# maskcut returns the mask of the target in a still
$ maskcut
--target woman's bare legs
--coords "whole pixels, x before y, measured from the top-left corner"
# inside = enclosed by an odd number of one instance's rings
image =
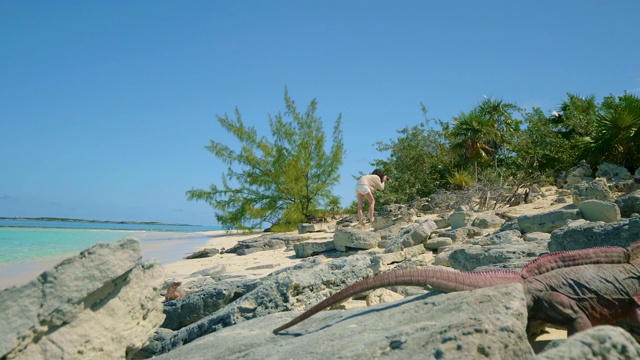
[[[374,219],[374,215],[375,200],[373,196],[372,192],[369,192],[364,195],[367,199],[369,202],[369,214],[370,222],[373,223]]]
[[[358,193],[357,192],[358,208],[358,213],[359,225],[364,226],[363,211],[364,196],[362,194]]]

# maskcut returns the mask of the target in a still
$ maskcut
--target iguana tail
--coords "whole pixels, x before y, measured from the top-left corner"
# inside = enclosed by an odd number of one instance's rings
[[[524,283],[521,275],[515,271],[501,270],[495,270],[480,272],[465,272],[435,269],[418,269],[391,271],[367,278],[351,285],[320,302],[289,322],[277,328],[272,332],[277,333],[294,325],[335,304],[365,291],[392,286],[415,286],[430,287],[434,290],[447,293],[452,292],[470,290],[510,283]]]

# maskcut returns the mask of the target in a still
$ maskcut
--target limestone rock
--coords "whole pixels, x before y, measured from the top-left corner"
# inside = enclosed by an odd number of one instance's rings
[[[613,195],[609,189],[606,179],[602,178],[597,178],[590,182],[583,182],[575,184],[571,186],[572,192],[573,204],[577,206],[582,202],[586,200],[592,200],[613,201]]]
[[[621,217],[620,208],[613,202],[597,200],[586,200],[579,204],[578,209],[581,213],[584,219],[590,221],[617,222]]]
[[[621,166],[606,162],[604,162],[599,165],[596,173],[596,177],[602,177],[612,182],[617,183],[623,181],[632,179],[631,173],[625,168]]]
[[[390,253],[403,250],[405,248],[414,246],[419,244],[423,244],[429,237],[433,231],[437,229],[437,227],[434,221],[428,219],[428,220],[417,222],[409,225],[402,229],[396,237],[390,241],[389,245],[385,249],[385,253]]]
[[[533,233],[528,233],[523,235],[523,240],[527,242],[528,242],[549,241],[551,237],[551,233],[535,232],[531,232]]]
[[[308,241],[295,244],[293,246],[297,258],[304,258],[312,256],[319,254],[323,252],[331,251],[336,249],[335,244],[333,240],[326,241]]]
[[[504,263],[514,263],[523,264],[548,251],[545,244],[523,242],[519,244],[512,244],[506,248],[501,245],[490,246],[464,245],[456,247],[452,247],[451,251],[447,251],[447,260],[440,259],[437,265],[444,265],[448,264],[452,268],[465,271],[472,271],[480,267]],[[442,255],[439,253],[436,260]]]
[[[301,234],[317,232],[331,232],[335,230],[335,225],[330,223],[316,223],[312,224],[307,223],[303,224],[299,224],[298,227],[298,233]]]
[[[413,217],[416,216],[415,210],[405,205],[392,204],[381,207],[379,211],[378,209],[377,216],[372,224],[376,232],[391,226],[400,224],[405,226],[413,222]]]
[[[520,231],[516,230],[508,230],[481,237],[477,237],[472,239],[466,240],[463,242],[466,244],[485,246],[492,245],[503,245],[510,244],[516,242],[522,242],[521,235]]]
[[[447,237],[438,237],[430,239],[424,244],[424,245],[426,249],[433,250],[437,250],[442,247],[451,245],[453,244],[453,240],[451,238]]]
[[[561,227],[570,222],[575,220],[582,219],[580,211],[576,209],[570,210],[557,210],[536,214],[519,216],[517,221],[522,233],[537,232],[545,232],[549,233],[556,229]]]
[[[194,323],[175,331],[159,331],[144,348],[140,351],[139,358],[146,358],[172,351],[169,358],[176,358],[173,351],[183,345],[208,334],[218,331],[226,327],[239,328],[238,324],[243,323],[247,320],[289,310],[303,310],[322,300],[334,292],[356,282],[372,275],[370,257],[366,255],[353,255],[325,262],[317,257],[308,258],[295,266],[277,271],[260,280],[258,286],[236,300]],[[217,352],[215,357],[226,358]],[[237,347],[237,338],[234,346]]]
[[[169,354],[163,355],[157,359],[188,359],[209,358],[213,348],[217,358],[268,359],[302,358],[307,359],[376,359],[381,358],[404,359],[474,359],[478,357],[496,359],[529,359],[535,357],[528,342],[525,328],[527,320],[526,300],[521,285],[511,284],[503,286],[439,295],[426,294],[404,299],[397,302],[340,311],[324,311],[285,331],[289,334],[300,334],[304,336],[275,335],[270,331],[299,314],[286,312],[256,319],[231,327],[176,349]],[[238,339],[242,339],[242,346],[238,346]]]
[[[475,227],[469,226],[464,227],[453,230],[448,230],[441,233],[438,237],[447,237],[451,238],[454,242],[461,241],[478,236],[483,234],[481,229]]]
[[[599,246],[614,246],[627,247],[632,243],[640,239],[640,218],[624,218],[614,223],[592,222],[577,222],[556,230],[551,233],[551,239],[548,244],[549,251],[553,252],[560,251],[584,249]]]
[[[591,177],[592,172],[591,168],[583,159],[576,167],[572,168],[566,172],[565,177],[566,186],[570,186],[581,182],[590,181],[594,178]]]
[[[334,242],[336,250],[341,251],[347,251],[347,249],[370,249],[375,248],[380,240],[380,235],[374,232],[355,229],[353,228],[338,228],[334,235]]]
[[[562,341],[557,341],[551,344],[535,358],[539,360],[553,360],[557,359],[570,360],[622,359],[636,359],[640,358],[640,346],[634,338],[627,332],[620,327],[607,325],[603,326],[597,326],[587,330],[578,333]]]
[[[377,289],[372,291],[366,298],[366,303],[368,307],[373,305],[391,302],[400,300],[405,298],[403,296],[390,290],[383,288]]]
[[[632,214],[636,213],[640,213],[640,189],[630,193],[626,195],[621,196],[615,200],[616,205],[618,206],[620,210],[621,216],[626,218],[631,217]]]
[[[219,249],[215,248],[206,248],[195,252],[191,255],[188,256],[184,259],[192,259],[207,258],[215,255],[220,253]]]
[[[0,311],[0,358],[37,359],[124,358],[137,352],[163,321],[162,306],[158,299],[157,294],[163,281],[163,270],[157,262],[140,263],[141,253],[139,240],[128,238],[117,243],[96,245],[63,261],[24,286],[10,288],[0,292],[0,302],[4,305]]]
[[[463,227],[471,226],[473,223],[475,218],[475,214],[471,211],[465,210],[460,210],[453,213],[450,217],[451,229],[454,230]]]
[[[505,222],[505,220],[494,214],[481,214],[477,215],[472,224],[474,226],[482,229],[497,228],[501,227]]]

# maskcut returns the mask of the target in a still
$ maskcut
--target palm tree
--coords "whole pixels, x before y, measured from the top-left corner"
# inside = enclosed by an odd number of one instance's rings
[[[619,97],[617,102],[610,103],[603,107],[603,112],[596,117],[592,136],[585,138],[586,142],[586,154],[594,163],[598,163],[602,161],[609,161],[623,166],[632,171],[640,165],[640,98],[634,95],[625,93],[625,95]]]
[[[495,135],[496,137],[491,145],[496,151],[493,151],[494,167],[497,171],[497,160],[499,152],[506,149],[506,145],[509,141],[514,133],[519,129],[519,121],[513,119],[512,112],[519,110],[517,105],[510,103],[505,103],[500,99],[485,98],[476,108],[479,114],[488,119],[493,125],[496,131]]]
[[[478,159],[487,157],[489,152],[495,151],[490,147],[490,143],[495,140],[497,132],[495,126],[489,119],[484,117],[477,110],[472,110],[467,113],[461,112],[459,116],[454,119],[454,124],[449,134],[451,138],[451,143],[454,150],[458,149],[464,151],[466,157],[474,163],[474,174],[476,183],[478,179],[477,163]]]

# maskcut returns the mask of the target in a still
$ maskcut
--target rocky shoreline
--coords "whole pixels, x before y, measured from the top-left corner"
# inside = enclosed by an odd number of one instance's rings
[[[553,359],[640,358],[640,347],[625,322],[610,326],[598,326],[564,339],[535,341],[543,328],[534,328],[528,323],[526,301],[522,286],[515,284],[444,294],[422,288],[399,286],[375,290],[335,307],[345,311],[325,311],[276,336],[271,331],[342,288],[378,273],[400,269],[434,267],[471,271],[494,269],[516,269],[546,253],[608,245],[626,247],[640,238],[640,187],[634,179],[640,177],[640,168],[634,175],[612,164],[599,164],[594,178],[590,166],[583,163],[567,172],[557,187],[529,188],[520,203],[501,209],[479,212],[463,205],[452,211],[436,210],[428,198],[408,205],[392,205],[381,208],[372,226],[360,227],[353,216],[328,224],[302,224],[296,233],[255,235],[242,238],[226,249],[204,249],[185,262],[199,265],[183,274],[170,265],[164,269],[156,262],[142,263],[139,241],[130,238],[115,244],[100,244],[64,261],[27,285],[0,291],[5,306],[0,312],[0,359],[147,358],[214,358],[273,359],[301,357],[306,359],[347,358],[464,358]],[[230,266],[232,259],[267,259],[237,271]],[[181,281],[184,292],[166,294],[170,282]]]

